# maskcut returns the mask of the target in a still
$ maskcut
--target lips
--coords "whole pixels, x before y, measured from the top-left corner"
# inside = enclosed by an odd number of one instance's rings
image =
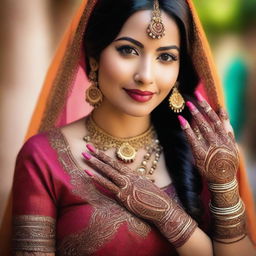
[[[124,89],[127,94],[134,100],[138,102],[146,102],[148,101],[153,97],[154,93],[149,91],[143,91],[136,89]]]

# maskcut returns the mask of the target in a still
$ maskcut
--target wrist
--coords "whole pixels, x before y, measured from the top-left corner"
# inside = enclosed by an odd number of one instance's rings
[[[165,218],[162,219],[161,222],[156,223],[156,225],[159,229],[160,231],[168,240],[175,248],[181,247],[182,245],[186,243],[195,230],[197,226],[197,224],[184,210],[181,206],[177,204],[176,206],[169,210],[166,214]]]
[[[237,180],[233,179],[231,182],[223,184],[217,184],[209,183],[209,190],[211,194],[211,204],[216,207],[223,208],[231,207],[238,203],[238,202],[240,198]]]
[[[210,211],[213,219],[213,232],[214,240],[221,242],[222,239],[227,239],[232,242],[236,242],[236,239],[246,234],[246,226],[245,209],[244,204],[239,195],[238,186],[236,179],[228,183],[224,184],[209,184],[209,189],[211,193]]]

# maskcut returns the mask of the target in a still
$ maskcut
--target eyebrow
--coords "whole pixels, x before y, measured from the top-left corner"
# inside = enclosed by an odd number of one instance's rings
[[[128,37],[123,37],[119,38],[113,41],[119,41],[123,40],[128,41],[134,44],[143,49],[144,47],[144,45],[138,41],[132,38]],[[172,49],[175,49],[180,52],[179,46],[178,48],[176,45],[172,45],[170,46],[160,47],[155,51],[164,51]]]

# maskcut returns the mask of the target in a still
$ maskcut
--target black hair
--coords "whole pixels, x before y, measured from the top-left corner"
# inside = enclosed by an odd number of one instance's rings
[[[167,168],[171,176],[179,198],[185,209],[194,219],[200,223],[202,212],[200,196],[202,189],[202,185],[201,178],[194,164],[190,147],[180,127],[176,114],[172,112],[168,105],[168,97],[166,97],[162,103],[154,109],[151,115],[152,122],[157,132],[164,154]],[[153,0],[99,0],[96,5],[89,20],[85,33],[84,43],[84,47],[86,55],[86,71],[88,75],[90,71],[89,57],[99,60],[100,54],[117,36],[126,20],[134,13],[141,10],[153,10]],[[186,0],[159,0],[159,5],[162,10],[176,21],[179,28],[181,41],[180,62],[180,70],[178,78],[180,91],[185,98],[191,98],[199,79],[197,74],[192,64],[190,54],[193,42],[192,18]],[[189,113],[186,109],[181,114],[188,120],[192,119]]]

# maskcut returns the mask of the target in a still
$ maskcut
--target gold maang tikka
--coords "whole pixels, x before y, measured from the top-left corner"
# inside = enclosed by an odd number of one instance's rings
[[[162,21],[160,7],[159,9],[159,4],[158,0],[154,0],[154,4],[153,8],[151,21],[147,29],[147,35],[153,39],[158,39],[162,38],[165,34],[165,30],[164,25]]]

